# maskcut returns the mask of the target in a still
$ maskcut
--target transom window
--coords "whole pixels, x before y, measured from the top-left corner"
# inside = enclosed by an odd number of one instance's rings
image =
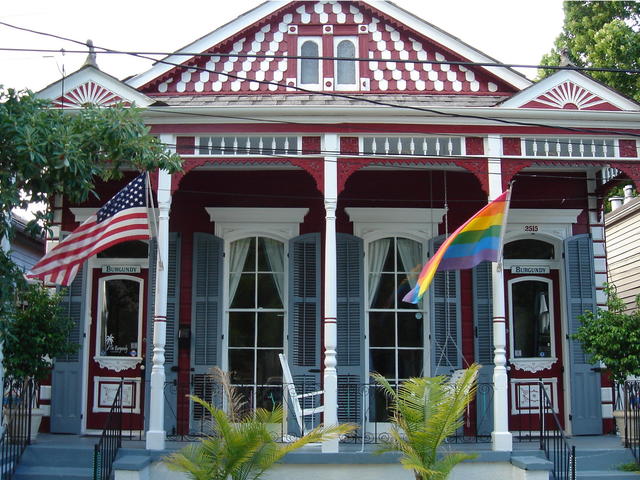
[[[401,381],[411,377],[420,376],[423,372],[425,355],[424,351],[425,323],[421,306],[403,302],[402,298],[416,283],[422,264],[422,244],[409,239],[397,237],[388,237],[370,243],[368,249],[368,327],[370,370],[380,373],[396,385]],[[380,391],[375,391],[373,402],[372,421],[387,421],[386,400]]]
[[[555,258],[555,250],[553,244],[539,240],[533,239],[524,239],[510,242],[505,245],[503,251],[503,259],[546,259],[551,260]]]
[[[263,407],[269,409],[281,401],[281,369],[277,355],[283,352],[285,304],[284,246],[282,242],[266,237],[255,236],[234,241],[230,243],[229,276],[229,294],[228,361],[232,383],[237,386],[246,399],[248,408],[256,408]]]
[[[134,277],[120,277],[105,277],[100,279],[99,289],[98,344],[98,351],[100,356],[140,357],[140,338],[142,315],[142,279]]]

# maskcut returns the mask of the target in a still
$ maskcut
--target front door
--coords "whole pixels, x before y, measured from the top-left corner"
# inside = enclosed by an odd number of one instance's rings
[[[144,381],[143,361],[145,350],[144,332],[146,313],[146,285],[148,276],[146,268],[131,267],[104,266],[92,269],[91,324],[89,348],[87,430],[99,430],[103,428],[119,385],[123,383],[123,429],[137,431],[143,429]]]
[[[509,365],[510,429],[515,432],[525,433],[539,430],[539,416],[542,399],[545,393],[562,427],[564,416],[563,402],[562,335],[559,278],[559,271],[543,265],[529,268],[513,268],[505,273],[508,304],[509,347],[508,352]],[[538,383],[544,384],[544,393]]]

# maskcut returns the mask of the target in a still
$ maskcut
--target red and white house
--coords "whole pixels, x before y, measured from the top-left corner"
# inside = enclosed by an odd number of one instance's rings
[[[121,82],[90,64],[39,93],[70,111],[89,102],[107,107],[117,102],[139,105],[152,132],[182,157],[184,171],[173,176],[161,171],[152,176],[159,206],[158,242],[121,244],[89,260],[70,289],[67,306],[76,320],[81,349],[75,356],[57,360],[52,381],[51,431],[90,432],[101,428],[120,377],[124,377],[128,426],[146,431],[148,448],[163,448],[165,433],[187,434],[201,429],[202,411],[193,408],[183,394],[191,392],[214,398],[206,374],[214,365],[230,371],[252,406],[271,406],[282,399],[282,373],[277,354],[285,352],[298,388],[323,387],[326,422],[356,422],[365,436],[386,430],[384,404],[374,389],[367,389],[370,371],[378,371],[395,383],[412,376],[450,373],[474,361],[482,364],[481,388],[464,433],[488,438],[496,450],[511,451],[512,435],[529,429],[541,402],[530,382],[542,379],[564,429],[573,435],[601,433],[610,427],[612,390],[569,335],[575,331],[581,311],[602,305],[606,269],[601,198],[608,181],[622,174],[637,184],[640,105],[577,71],[563,70],[535,84],[508,67],[479,65],[496,61],[392,3],[360,1],[268,1],[155,64],[150,70]],[[471,270],[440,273],[419,306],[399,301],[442,238],[514,182],[504,249],[504,269],[484,263]],[[101,201],[79,205],[56,200],[57,233],[70,232],[127,182],[100,185]],[[167,268],[155,268],[156,250]],[[323,446],[326,451],[338,450],[338,443]]]

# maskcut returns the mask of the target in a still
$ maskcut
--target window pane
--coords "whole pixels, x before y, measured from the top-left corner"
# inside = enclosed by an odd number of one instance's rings
[[[282,243],[278,241],[268,238],[262,237],[258,239],[258,270],[262,272],[284,272],[284,247]]]
[[[261,347],[283,347],[283,321],[284,314],[281,312],[263,312],[258,314],[258,333],[257,344]]]
[[[398,346],[403,347],[423,347],[423,318],[421,313],[406,312],[398,313]]]
[[[249,242],[249,246],[246,254],[246,258],[242,268],[243,272],[256,272],[256,253],[255,238],[251,238]],[[244,240],[240,240],[237,242],[241,242]]]
[[[319,84],[319,60],[315,59],[303,58],[300,63],[301,70],[300,80],[301,84]],[[312,41],[305,41],[301,48],[301,56],[306,57],[318,57],[318,45]]]
[[[284,279],[283,274],[258,274],[258,308],[283,308],[283,303],[281,297],[284,293],[279,290],[283,288]]]
[[[512,284],[512,304],[514,348],[514,357],[532,358],[537,357],[551,357],[551,307],[549,300],[548,283],[533,280],[520,282]]]
[[[231,306],[231,308],[251,308],[255,307],[255,274],[241,274],[238,284]]]
[[[370,349],[370,357],[371,361],[370,370],[378,373],[387,378],[395,378],[395,350]]]
[[[282,405],[282,388],[279,384],[281,380],[278,380],[278,386],[274,387],[259,387],[256,389],[257,393],[256,404],[256,408],[263,408],[270,411],[274,409],[278,405]]]
[[[369,333],[370,345],[373,347],[391,347],[395,346],[395,327],[394,312],[371,312],[369,319]]]
[[[231,374],[231,381],[235,384],[253,384],[254,362],[254,350],[243,350],[229,349],[229,370]]]
[[[337,84],[355,84],[356,80],[355,70],[356,66],[355,62],[349,61],[337,60]],[[351,40],[343,40],[338,44],[337,51],[337,58],[355,58],[355,46]]]
[[[403,379],[422,376],[423,372],[423,350],[398,350],[398,373],[399,379]]]
[[[281,349],[275,349],[271,350],[257,350],[257,374],[256,383],[259,385],[275,384],[282,380],[282,368],[279,361],[278,354],[283,352]]]
[[[543,241],[531,239],[526,239],[524,240],[518,240],[507,243],[504,247],[503,257],[506,259],[555,259],[554,246],[551,244]]]
[[[102,337],[101,355],[114,356],[139,356],[138,340],[140,285],[137,281],[122,279],[107,280],[103,283],[101,321]]]
[[[422,268],[422,247],[420,243],[406,238],[397,238],[397,245],[398,267],[398,272],[414,272],[417,276]]]
[[[229,317],[229,346],[234,347],[249,347],[254,345],[255,321],[254,312],[230,312]]]
[[[394,274],[388,274],[374,275],[376,274],[370,276],[370,281],[375,282],[378,277],[378,284],[371,303],[371,308],[383,308],[390,309],[395,307],[394,298],[396,293],[395,290]]]
[[[387,396],[384,392],[381,387],[372,387],[370,390],[369,400],[371,411],[371,420],[375,422],[385,422],[389,421],[389,400]]]

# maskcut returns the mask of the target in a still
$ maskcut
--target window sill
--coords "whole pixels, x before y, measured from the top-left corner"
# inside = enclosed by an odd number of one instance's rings
[[[546,357],[544,358],[524,358],[510,359],[509,361],[516,369],[525,371],[533,373],[551,368],[557,361],[557,358],[553,357]]]
[[[94,356],[94,360],[103,368],[118,372],[134,368],[139,365],[143,361],[142,357],[129,357],[121,356],[123,357],[111,356]]]

